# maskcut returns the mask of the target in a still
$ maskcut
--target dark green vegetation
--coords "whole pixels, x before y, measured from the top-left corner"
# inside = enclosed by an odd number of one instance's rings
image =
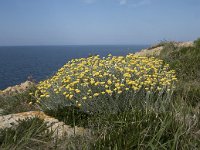
[[[200,67],[200,39],[197,39],[193,47],[177,47],[171,42],[161,43],[164,47],[159,57],[169,64],[171,68],[177,72],[178,83],[173,95],[171,98],[170,103],[163,111],[157,111],[150,106],[143,109],[140,107],[135,106],[117,114],[90,115],[79,112],[78,108],[59,108],[55,110],[48,110],[46,113],[72,126],[77,125],[89,128],[94,132],[92,137],[79,137],[75,136],[70,138],[64,137],[60,139],[53,140],[50,136],[51,132],[44,132],[47,128],[41,120],[36,119],[23,121],[17,129],[8,129],[0,131],[0,144],[2,148],[41,149],[112,149],[116,150],[143,149],[154,149],[163,150],[173,149],[182,150],[196,150],[200,149]],[[12,113],[22,111],[27,111],[36,108],[28,106],[14,109],[16,105],[19,106],[24,106],[24,102],[28,103],[31,98],[26,94],[23,96],[16,96],[6,102],[1,100],[0,107],[5,109],[8,113]],[[30,142],[32,146],[26,147]],[[22,129],[27,132],[21,132],[21,131]],[[22,134],[18,134],[19,130]]]
[[[179,47],[179,48],[175,46],[171,43],[165,45],[163,51],[161,51],[161,55],[160,56],[165,62],[169,63],[170,67],[175,70],[176,70],[177,76],[178,80],[179,78],[179,83],[177,89],[175,93],[177,97],[182,98],[186,103],[195,107],[199,104],[200,100],[200,39],[199,39],[194,42],[195,43],[193,47]]]

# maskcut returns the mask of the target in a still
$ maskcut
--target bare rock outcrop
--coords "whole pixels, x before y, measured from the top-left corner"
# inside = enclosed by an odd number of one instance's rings
[[[140,51],[135,53],[135,55],[140,56],[159,56],[161,51],[164,47],[161,43],[161,45],[157,44],[159,45],[155,45],[150,48],[144,49]],[[189,42],[171,42],[175,45],[173,46],[180,47],[189,47],[194,45],[195,44],[191,41],[187,41]]]
[[[42,112],[40,111],[29,111],[31,112],[26,112],[14,114],[4,115],[5,116],[0,116],[0,129],[9,128],[13,128],[17,126],[18,124],[18,120],[23,120],[27,118],[32,118],[37,117],[43,120],[44,120],[45,124],[46,122],[49,128],[49,130],[54,131],[54,132],[53,136],[56,137],[60,138],[64,136],[70,136],[74,135],[74,128],[65,124],[52,117],[48,116]],[[89,135],[90,133],[89,129],[87,129],[80,127],[75,127],[75,134],[78,135]]]
[[[34,86],[35,84],[34,83],[30,81],[26,81],[26,82],[19,84],[21,85],[17,85],[10,87],[9,87],[2,91],[0,91],[0,95],[6,96],[11,95],[17,94],[21,93]]]
[[[151,49],[144,49],[140,51],[135,53],[135,55],[140,56],[156,56],[160,55],[160,53],[163,48],[163,46],[161,46]]]

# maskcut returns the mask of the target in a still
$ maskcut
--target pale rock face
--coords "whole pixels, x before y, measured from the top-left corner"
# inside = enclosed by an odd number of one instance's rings
[[[194,42],[193,41],[189,41],[187,42],[181,42],[177,43],[177,46],[182,47],[187,47],[194,46]]]
[[[62,137],[67,135],[69,137],[74,135],[74,128],[73,128],[69,126],[64,124],[64,122],[60,122],[56,119],[46,115],[42,112],[38,111],[29,111],[31,112],[26,112],[14,114],[4,115],[5,116],[0,116],[0,129],[9,128],[13,128],[17,126],[18,124],[18,120],[23,120],[27,118],[32,118],[37,117],[44,120],[44,121],[49,127],[48,129],[55,132],[54,133],[53,136],[55,137],[62,138]],[[84,136],[85,135],[89,136],[91,132],[90,131],[89,129],[85,129],[81,127],[75,127],[75,134],[78,135]]]
[[[140,51],[135,53],[135,55],[140,56],[159,56],[161,51],[164,47],[163,46],[159,46],[151,49],[144,49]],[[194,46],[194,43],[191,41],[187,41],[189,42],[174,42],[174,45],[178,47],[187,47]]]
[[[154,48],[149,50],[150,49],[144,49],[139,52],[136,52],[135,55],[140,56],[156,56],[160,55],[160,53],[163,48],[163,46],[159,46],[161,47]]]
[[[6,96],[15,94],[20,93],[21,93],[34,86],[34,83],[30,81],[26,81],[26,82],[19,84],[21,85],[12,86],[14,87],[9,87],[4,90],[0,92],[0,95]]]

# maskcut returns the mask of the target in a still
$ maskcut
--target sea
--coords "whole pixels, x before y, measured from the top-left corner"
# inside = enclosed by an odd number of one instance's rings
[[[21,83],[29,79],[33,80],[36,82],[47,79],[56,73],[56,71],[69,61],[72,59],[77,58],[87,57],[90,55],[99,55],[102,57],[106,57],[109,53],[116,56],[125,55],[130,53],[134,53],[140,50],[148,47],[150,45],[68,45],[66,46],[0,46],[0,90],[7,88],[7,87],[16,85]]]

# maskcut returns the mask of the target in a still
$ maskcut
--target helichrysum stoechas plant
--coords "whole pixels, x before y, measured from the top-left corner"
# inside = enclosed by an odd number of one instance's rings
[[[65,64],[53,77],[47,80],[40,82],[37,87],[37,90],[34,95],[38,100],[37,102],[44,108],[51,109],[55,107],[59,107],[72,106],[79,107],[81,111],[93,113],[98,112],[116,112],[136,105],[136,101],[140,103],[147,104],[153,99],[157,101],[166,101],[172,93],[176,80],[175,71],[169,69],[169,64],[164,64],[162,60],[157,59],[153,57],[148,58],[136,56],[133,53],[126,56],[114,56],[108,55],[108,57],[101,59],[98,55],[86,58],[74,59]]]

